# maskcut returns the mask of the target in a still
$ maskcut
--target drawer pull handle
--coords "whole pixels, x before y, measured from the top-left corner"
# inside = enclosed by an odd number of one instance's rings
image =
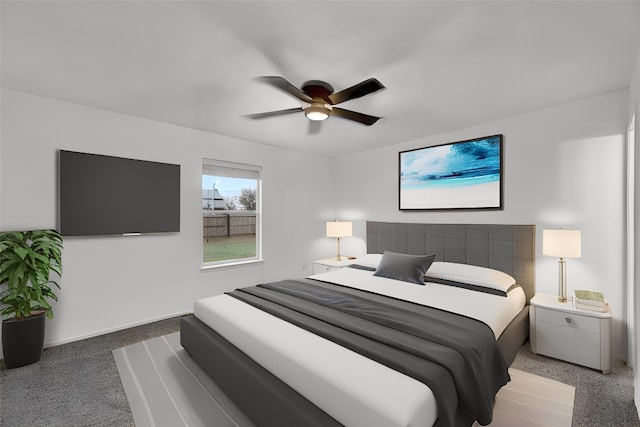
[[[567,323],[571,323],[571,318],[567,317],[566,316],[565,320]]]

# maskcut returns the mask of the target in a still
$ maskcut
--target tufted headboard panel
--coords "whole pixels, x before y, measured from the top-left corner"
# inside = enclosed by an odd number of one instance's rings
[[[535,293],[535,225],[483,224],[432,224],[379,222],[367,221],[366,231],[367,245],[367,253],[382,253],[386,250],[416,255],[435,254],[436,260],[476,265],[503,271],[513,276],[526,293],[528,303]]]

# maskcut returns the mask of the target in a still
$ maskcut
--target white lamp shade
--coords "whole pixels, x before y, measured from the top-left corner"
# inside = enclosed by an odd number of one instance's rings
[[[543,230],[543,255],[551,256],[561,258],[581,258],[581,230],[562,230]]]
[[[336,238],[344,237],[348,237],[352,236],[352,222],[340,222],[337,221],[333,222],[327,222],[326,227],[326,236]]]

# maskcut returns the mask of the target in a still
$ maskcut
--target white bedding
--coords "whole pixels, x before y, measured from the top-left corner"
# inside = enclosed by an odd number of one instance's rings
[[[432,283],[427,283],[423,286],[375,276],[369,271],[350,268],[345,268],[311,276],[309,278],[321,280],[394,297],[468,316],[484,322],[492,329],[497,339],[515,316],[521,311],[526,301],[526,297],[523,290],[518,287],[509,292],[507,297],[501,296],[450,286]]]
[[[355,427],[360,426],[432,426],[437,417],[435,398],[427,386],[416,380],[253,307],[227,295],[220,295],[195,301],[194,315],[264,367],[342,424]],[[519,288],[512,290],[507,297],[487,294],[439,284],[427,284],[423,286],[375,276],[369,271],[344,268],[312,276],[313,278],[372,291],[470,316],[489,324],[497,338],[525,304],[525,293]]]

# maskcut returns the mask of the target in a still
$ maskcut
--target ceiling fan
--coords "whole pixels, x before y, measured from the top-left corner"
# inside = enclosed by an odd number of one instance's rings
[[[259,119],[288,114],[302,111],[309,120],[316,121],[326,120],[329,116],[334,116],[355,121],[370,126],[381,118],[337,107],[335,105],[370,94],[385,87],[375,78],[368,79],[348,88],[336,93],[331,85],[323,81],[317,80],[311,80],[304,83],[299,89],[280,76],[263,76],[256,79],[264,82],[284,91],[302,101],[310,105],[306,107],[300,107],[247,115],[251,118]]]

